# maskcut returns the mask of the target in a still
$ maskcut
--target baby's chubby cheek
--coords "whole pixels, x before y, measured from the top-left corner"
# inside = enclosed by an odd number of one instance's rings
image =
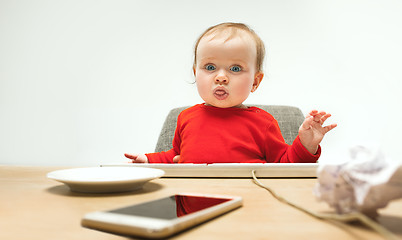
[[[196,79],[197,92],[198,90],[199,95],[203,98],[207,96],[208,94],[212,94],[212,89],[210,88],[212,88],[209,84],[204,81],[197,81]]]

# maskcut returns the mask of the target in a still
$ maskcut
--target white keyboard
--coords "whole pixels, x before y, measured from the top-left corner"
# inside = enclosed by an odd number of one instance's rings
[[[252,178],[251,170],[256,170],[256,177],[316,177],[316,170],[318,166],[318,163],[227,163],[205,164],[144,164],[122,163],[106,163],[99,166],[104,167],[120,167],[124,166],[129,167],[144,167],[161,169],[165,171],[165,175],[162,177],[241,177]]]

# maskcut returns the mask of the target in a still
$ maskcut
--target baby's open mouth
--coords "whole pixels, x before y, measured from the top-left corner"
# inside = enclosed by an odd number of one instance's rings
[[[218,88],[214,89],[213,93],[215,97],[219,100],[223,100],[227,98],[229,94],[227,90],[223,88]]]

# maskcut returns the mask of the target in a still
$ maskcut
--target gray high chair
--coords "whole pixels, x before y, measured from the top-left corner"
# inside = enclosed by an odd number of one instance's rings
[[[281,131],[286,143],[291,145],[298,134],[298,130],[300,126],[304,120],[304,116],[302,112],[299,108],[291,106],[267,105],[247,105],[250,106],[255,106],[264,110],[270,113],[278,122]],[[172,143],[179,113],[190,106],[183,107],[175,108],[171,110],[166,118],[164,123],[159,137],[157,143],[155,151],[156,152],[166,151],[172,148]]]

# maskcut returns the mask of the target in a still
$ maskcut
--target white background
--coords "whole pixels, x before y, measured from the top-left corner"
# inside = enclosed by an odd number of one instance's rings
[[[308,0],[218,1],[214,0],[192,1],[134,1],[96,0],[62,1],[0,0],[0,164],[35,165],[93,166],[103,162],[125,161],[123,152],[153,152],[165,116],[171,108],[202,103],[193,81],[192,70],[193,46],[196,39],[208,26],[227,21],[248,23],[260,36],[266,45],[265,77],[259,89],[249,97],[246,103],[299,106],[305,115],[312,108],[329,111],[333,116],[330,121],[340,125],[325,137],[322,143],[324,158],[337,156],[357,141],[378,141],[387,157],[402,159],[402,149],[399,142],[401,133],[402,27],[402,2],[397,0],[360,1],[354,0]]]

